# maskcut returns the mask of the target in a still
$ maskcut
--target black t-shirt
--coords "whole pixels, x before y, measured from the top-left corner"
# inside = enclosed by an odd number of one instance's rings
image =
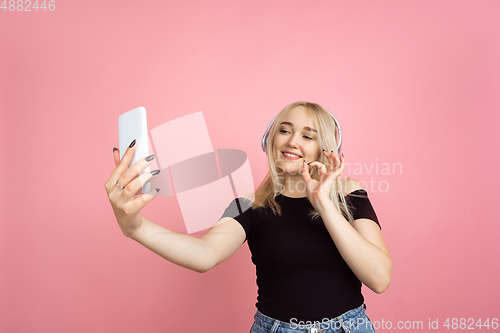
[[[343,313],[363,304],[364,299],[361,293],[361,283],[342,258],[321,218],[313,220],[308,215],[314,208],[307,197],[299,198],[291,198],[280,194],[275,199],[281,208],[281,216],[273,214],[270,208],[264,209],[250,209],[252,202],[243,198],[236,199],[231,203],[222,216],[232,217],[240,223],[246,232],[246,237],[252,256],[252,261],[256,266],[258,293],[256,307],[262,314],[289,323],[293,317],[298,321],[321,321],[325,318],[334,318]],[[350,194],[345,197],[354,219],[363,218],[371,219],[380,226],[373,208],[364,190],[357,190],[351,193],[365,196],[357,197]]]

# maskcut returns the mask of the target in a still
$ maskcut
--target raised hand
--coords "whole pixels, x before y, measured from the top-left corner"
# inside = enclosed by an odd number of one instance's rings
[[[154,154],[138,161],[133,165],[128,167],[135,153],[135,139],[128,148],[120,161],[120,154],[118,148],[113,151],[115,163],[116,166],[110,177],[105,184],[105,188],[119,226],[125,236],[129,236],[141,227],[143,221],[140,211],[143,207],[155,198],[160,189],[153,189],[147,193],[136,194],[145,184],[158,174],[160,170],[145,173],[137,177],[146,167],[150,165],[154,158]]]
[[[328,159],[330,166],[330,170],[323,164],[317,161],[306,163],[304,160],[302,172],[303,178],[306,184],[307,194],[309,200],[314,207],[317,208],[321,200],[330,200],[329,194],[336,179],[343,173],[345,166],[344,155],[337,156],[334,152],[329,153],[323,149],[323,155]],[[309,170],[310,167],[316,167],[319,169],[320,177],[320,182],[310,177]]]

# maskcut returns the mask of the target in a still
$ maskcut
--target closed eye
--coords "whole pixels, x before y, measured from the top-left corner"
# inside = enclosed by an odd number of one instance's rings
[[[314,139],[308,136],[305,136],[303,137],[309,140],[314,140]],[[280,130],[280,133],[290,133],[288,131],[284,130]]]

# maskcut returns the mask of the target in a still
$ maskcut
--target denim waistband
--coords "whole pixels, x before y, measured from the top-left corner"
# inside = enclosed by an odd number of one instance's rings
[[[366,324],[364,318],[359,318],[365,313],[366,305],[364,304],[348,311],[334,318],[325,318],[321,321],[300,321],[292,319],[290,322],[281,321],[267,316],[263,314],[258,310],[254,317],[256,323],[272,332],[276,332],[277,328],[282,328],[295,331],[293,332],[314,333],[318,333],[328,329],[328,332],[350,332],[353,327]]]

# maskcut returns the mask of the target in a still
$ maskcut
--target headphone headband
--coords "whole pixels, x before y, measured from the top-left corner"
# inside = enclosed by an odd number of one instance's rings
[[[275,116],[265,132],[261,143],[263,151],[267,154],[267,145],[271,128],[277,116]],[[332,117],[336,125],[337,131],[338,129],[338,145],[337,149],[339,154],[340,154],[342,139],[340,126],[337,120],[333,114],[328,110],[324,108]]]

